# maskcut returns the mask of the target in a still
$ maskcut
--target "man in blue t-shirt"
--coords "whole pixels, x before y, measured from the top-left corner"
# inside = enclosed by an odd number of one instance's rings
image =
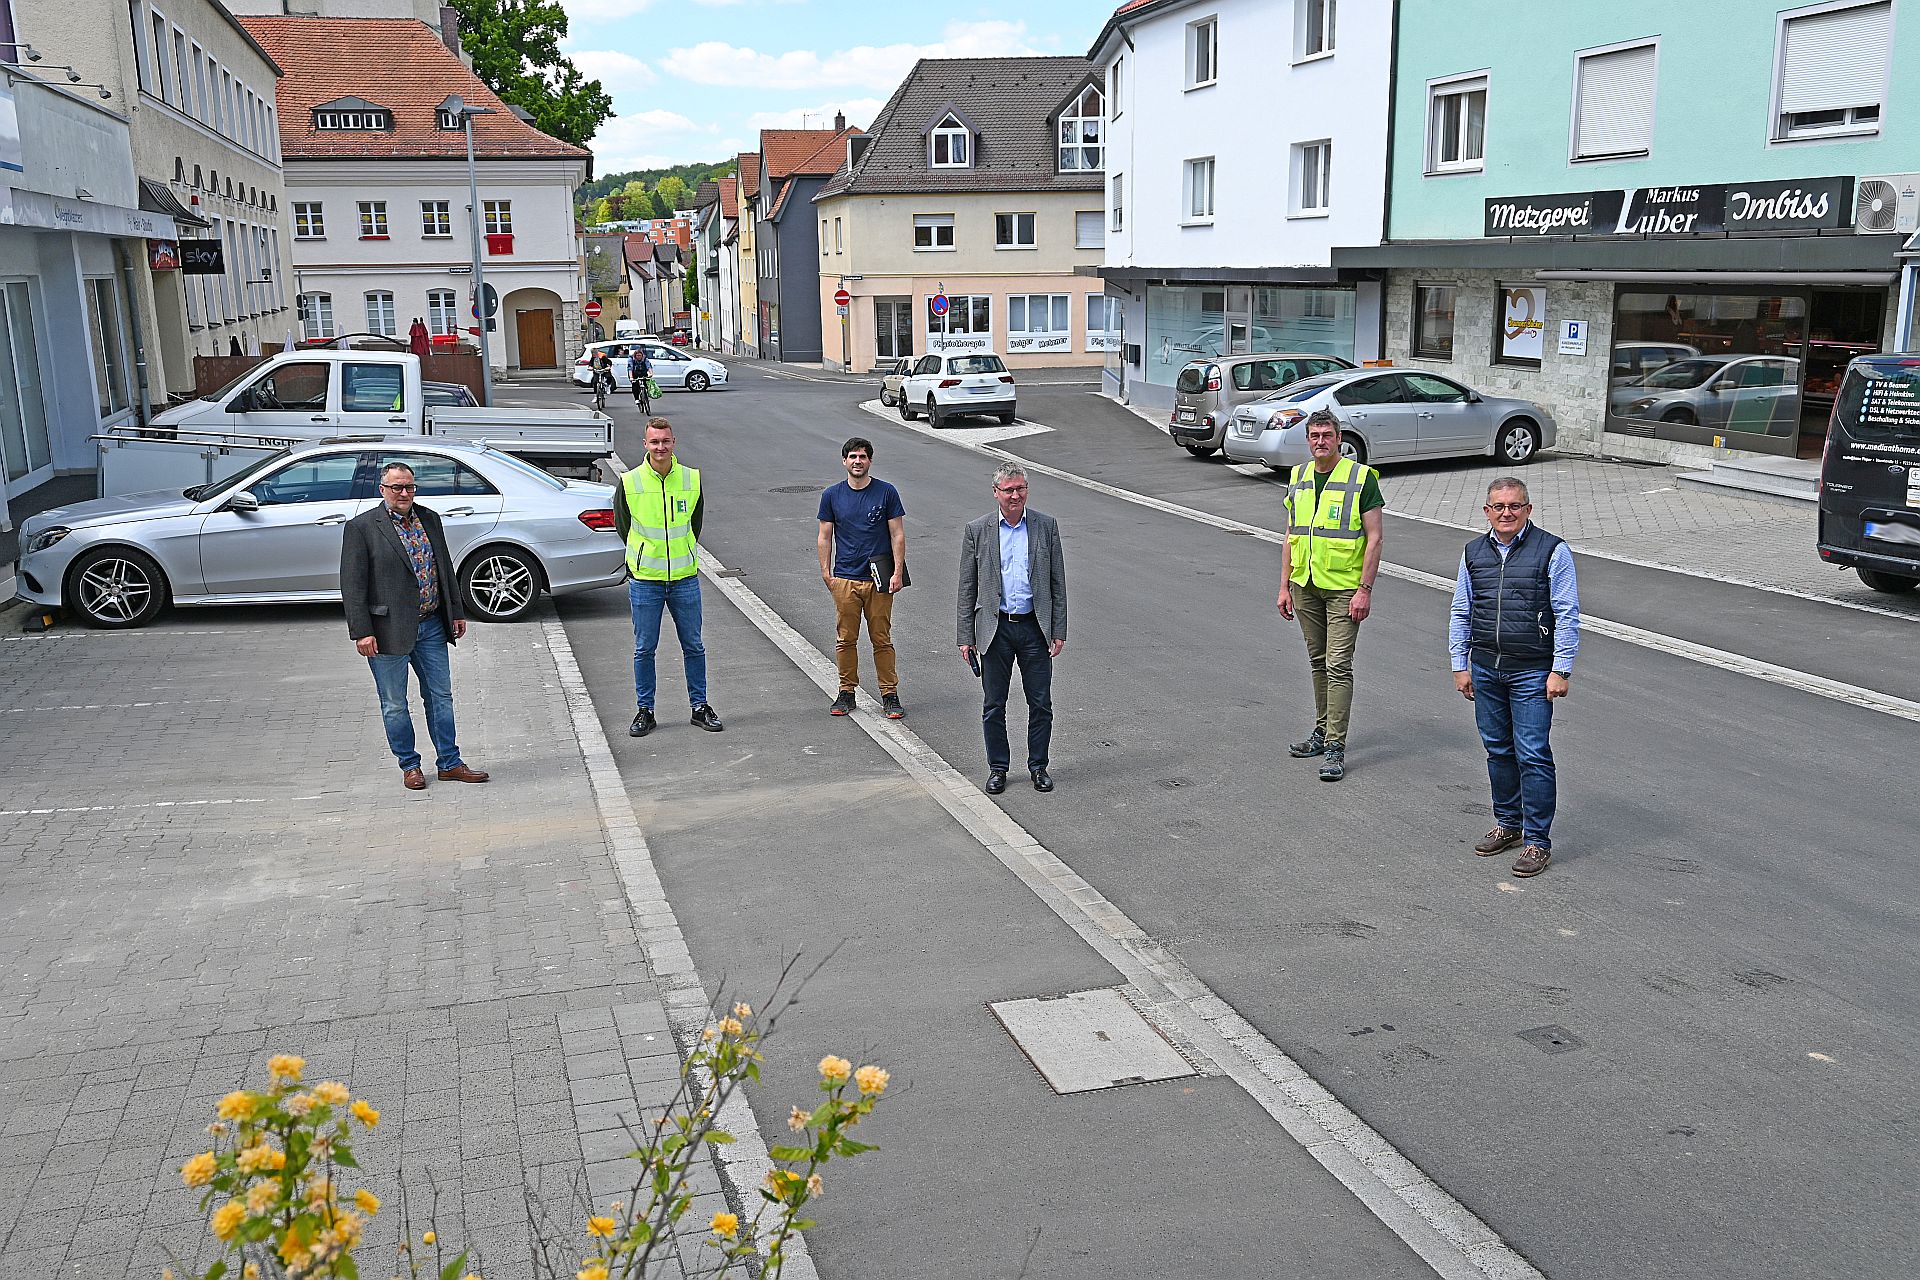
[[[898,694],[894,647],[891,638],[892,595],[906,586],[904,508],[895,486],[871,476],[872,442],[855,436],[842,445],[842,459],[848,478],[823,492],[819,505],[818,554],[823,581],[833,595],[837,611],[836,652],[840,690],[829,711],[839,717],[851,713],[859,680],[858,647],[861,619],[865,619],[886,716],[897,719],[905,715]]]

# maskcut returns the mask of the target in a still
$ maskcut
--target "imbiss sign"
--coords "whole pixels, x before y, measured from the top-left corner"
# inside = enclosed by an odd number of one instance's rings
[[[1852,177],[1837,177],[1737,184],[1665,186],[1548,195],[1490,198],[1485,201],[1485,237],[1572,236],[1670,236],[1717,235],[1734,232],[1840,229],[1852,225]]]

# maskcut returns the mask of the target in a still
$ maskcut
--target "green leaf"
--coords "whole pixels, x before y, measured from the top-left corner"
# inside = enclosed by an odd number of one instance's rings
[[[219,1280],[226,1275],[228,1269],[226,1261],[222,1260],[214,1263],[204,1275],[203,1280]]]
[[[733,1135],[725,1131],[716,1129],[705,1135],[707,1143],[717,1145],[733,1144],[736,1140]]]
[[[341,1146],[336,1146],[334,1150],[333,1162],[341,1167],[358,1169],[359,1165],[349,1149]]]
[[[348,1280],[358,1280],[359,1276],[357,1264],[350,1254],[342,1254],[337,1260],[335,1264],[337,1275]]]
[[[441,1269],[440,1280],[458,1280],[464,1270],[468,1255],[464,1249],[454,1260]]]
[[[663,1154],[668,1157],[675,1155],[687,1144],[687,1138],[682,1134],[674,1134],[668,1136],[662,1145]]]
[[[837,1155],[850,1156],[879,1149],[874,1145],[861,1143],[842,1136],[836,1145]]]
[[[812,1148],[781,1145],[770,1148],[769,1153],[772,1159],[780,1161],[795,1162],[808,1160],[813,1155]]]

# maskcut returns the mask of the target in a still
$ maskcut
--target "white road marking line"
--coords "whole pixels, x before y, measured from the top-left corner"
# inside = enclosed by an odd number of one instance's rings
[[[1652,632],[1583,612],[1581,620],[1583,629],[1641,647],[1911,721],[1920,721],[1920,703],[1659,633]],[[995,458],[1016,462],[1030,472],[1038,472],[1108,496],[1224,530],[1240,532],[1279,546],[1285,543],[1284,533],[1130,491],[1014,455],[993,447],[946,439],[944,434],[933,438]],[[1381,572],[1400,579],[1452,594],[1455,584],[1453,579],[1383,562]],[[1446,522],[1411,516],[1424,522],[1459,528]]]
[[[917,418],[911,421],[899,418],[897,411],[884,406],[877,399],[861,403],[861,408],[899,426],[933,438],[969,446],[992,443],[1034,435],[1053,432],[1055,428],[1017,418],[1015,424],[985,428],[937,428]]]
[[[73,711],[121,710],[231,703],[241,699],[214,698],[208,699],[169,701],[147,701],[116,704],[68,704],[31,707],[0,708],[0,714]]]
[[[923,789],[1101,956],[1124,975],[1150,1017],[1173,1030],[1242,1088],[1315,1159],[1433,1269],[1448,1280],[1543,1280],[1538,1272],[1486,1225],[1360,1119],[1195,976],[1180,960],[1077,874],[905,725],[885,718],[863,702],[852,717]],[[738,579],[721,576],[727,567],[700,547],[701,573],[825,693],[838,688],[838,668]]]
[[[9,810],[0,810],[0,817],[60,814],[115,812],[138,810],[236,805],[269,804],[287,802],[317,801],[323,797],[316,795],[280,798],[276,797],[246,797],[147,802],[115,805],[73,806]]]
[[[615,868],[634,917],[636,934],[674,1029],[677,1049],[698,1042],[710,1009],[704,986],[693,965],[690,950],[658,876],[650,850],[564,628],[547,596],[542,603],[542,624]],[[744,1093],[736,1091],[722,1107],[716,1123],[737,1140],[714,1148],[742,1204],[756,1205],[761,1182],[774,1166]],[[796,1234],[787,1245],[785,1274],[797,1280],[819,1280],[802,1236]]]

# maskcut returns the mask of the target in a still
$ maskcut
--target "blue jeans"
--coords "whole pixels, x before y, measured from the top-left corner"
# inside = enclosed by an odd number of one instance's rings
[[[1001,620],[993,641],[980,656],[984,698],[983,721],[989,771],[1006,772],[1010,766],[1010,750],[1006,722],[1006,709],[1014,666],[1017,661],[1028,710],[1028,770],[1045,768],[1048,764],[1053,715],[1050,696],[1052,659],[1047,642],[1036,621],[1030,618],[1023,621]]]
[[[1550,830],[1556,807],[1557,776],[1549,739],[1553,707],[1545,692],[1548,670],[1497,672],[1476,663],[1471,665],[1476,721],[1487,752],[1495,822],[1502,828],[1522,831],[1526,843],[1551,848]]]
[[[673,582],[629,580],[629,599],[636,642],[634,665],[637,706],[653,709],[657,682],[655,656],[658,648],[663,610],[671,613],[683,654],[690,707],[697,708],[707,703],[706,660],[702,636],[702,604],[698,578],[696,574]]]
[[[456,740],[447,631],[439,611],[421,620],[413,650],[407,655],[377,654],[368,658],[377,689],[385,733],[402,770],[421,768],[422,758],[416,749],[415,733],[407,702],[409,668],[418,675],[430,736],[436,750],[436,767],[440,772],[458,767],[462,762]]]

